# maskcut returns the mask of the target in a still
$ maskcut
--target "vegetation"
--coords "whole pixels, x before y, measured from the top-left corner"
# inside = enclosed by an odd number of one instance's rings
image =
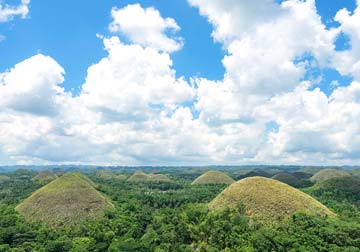
[[[343,170],[333,169],[325,169],[318,172],[311,177],[310,180],[317,183],[320,182],[324,181],[328,179],[339,177],[349,176],[351,175],[347,172]]]
[[[24,216],[27,221],[42,221],[53,226],[68,225],[72,225],[84,221],[94,219],[102,215],[106,209],[113,207],[112,203],[92,186],[84,176],[78,173],[68,173],[46,185],[38,190],[16,207],[16,210]]]
[[[137,172],[128,178],[129,183],[130,182],[137,183],[151,183],[153,182],[158,183],[167,182],[171,182],[171,181],[168,176],[167,176],[163,174],[147,174],[143,172]]]
[[[237,180],[250,177],[258,177],[258,176],[262,177],[266,177],[268,178],[272,176],[270,173],[265,171],[261,169],[254,169],[256,170],[252,170],[246,173],[241,174],[236,177]]]
[[[115,178],[119,180],[126,180],[127,178],[127,176],[120,174],[121,175],[116,175]]]
[[[0,175],[0,183],[6,182],[7,181],[11,179],[9,177],[4,175]]]
[[[252,177],[243,179],[231,185],[220,194],[209,204],[209,208],[214,211],[222,211],[228,208],[237,210],[244,213],[256,221],[273,223],[275,221],[281,220],[291,216],[294,212],[303,212],[314,215],[327,216],[325,215],[333,216],[334,214],[326,207],[310,196],[286,184],[275,180],[262,177]]]
[[[290,173],[294,176],[299,179],[303,179],[305,180],[310,178],[310,176],[311,178],[313,174],[300,171],[297,171]]]
[[[231,184],[236,181],[235,180],[231,178],[231,177],[224,173],[219,171],[208,171],[206,172],[197,178],[192,182],[192,185],[209,184]]]
[[[48,170],[43,171],[39,172],[36,176],[32,178],[35,182],[36,181],[41,184],[46,184],[56,179],[57,177],[54,173]]]
[[[274,179],[292,186],[295,187],[297,187],[301,185],[301,180],[296,177],[293,175],[289,173],[283,172],[281,172],[272,177]]]
[[[97,176],[101,178],[101,179],[108,180],[113,179],[116,175],[112,172],[107,170],[104,170],[97,172]]]
[[[96,183],[95,197],[99,196],[111,199],[113,206],[106,210],[98,217],[63,225],[49,225],[45,222],[27,222],[21,214],[15,210],[16,206],[38,190],[41,185],[30,179],[37,174],[31,170],[28,174],[13,172],[5,173],[11,179],[0,184],[0,252],[113,252],[195,252],[266,252],[285,251],[298,252],[302,251],[317,252],[358,252],[360,247],[360,212],[353,194],[357,190],[349,185],[349,181],[343,181],[340,186],[334,182],[331,187],[319,187],[322,183],[302,189],[316,198],[336,213],[335,217],[308,214],[303,212],[285,213],[288,217],[276,221],[276,225],[265,225],[248,216],[244,204],[234,208],[227,208],[221,211],[210,210],[207,205],[229,185],[223,184],[207,184],[192,186],[191,183],[204,169],[189,173],[183,168],[163,170],[157,169],[171,178],[172,183],[135,183],[114,178],[107,180],[97,176],[97,171],[87,171],[88,177],[75,173],[68,173],[42,188],[46,188],[62,178],[65,185],[65,195],[68,195],[69,182],[75,188],[80,184],[84,186],[86,192],[93,193]],[[282,184],[286,189],[291,188],[291,192],[296,191],[295,196],[300,192],[280,182],[269,179],[261,178],[275,182],[275,186]],[[58,191],[63,186],[59,184],[53,190]],[[124,174],[134,173],[132,170],[120,172]],[[272,197],[270,189],[264,192]],[[68,175],[69,181],[78,181],[73,183],[64,180]],[[81,197],[89,197],[83,193]],[[115,175],[120,173],[112,170]],[[45,205],[49,210],[50,204]],[[68,200],[62,204],[69,204]],[[229,188],[239,183],[232,184]]]
[[[333,178],[326,180],[317,184],[313,187],[308,189],[310,193],[324,200],[332,200],[338,202],[344,202],[352,204],[360,208],[360,177],[350,176],[341,177]]]

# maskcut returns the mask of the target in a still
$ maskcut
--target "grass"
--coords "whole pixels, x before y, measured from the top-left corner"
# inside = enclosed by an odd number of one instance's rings
[[[167,182],[171,182],[171,181],[168,176],[167,176],[163,174],[147,174],[143,172],[139,171],[140,172],[136,172],[131,176],[128,179],[129,182],[138,183],[149,183],[153,182],[158,183]]]
[[[329,179],[316,184],[312,187],[307,190],[315,196],[334,200],[337,202],[346,201],[359,207],[360,207],[360,177],[354,176],[345,176],[339,177]]]
[[[358,169],[354,169],[350,172],[355,176],[356,176],[360,177],[360,168],[356,168]]]
[[[316,182],[316,183],[320,182],[333,178],[340,177],[349,176],[351,175],[347,172],[343,170],[331,169],[323,169],[312,176],[310,179],[312,182]]]
[[[207,171],[192,182],[192,185],[209,184],[231,184],[236,181],[235,180],[231,178],[231,177],[224,173],[219,171]]]
[[[287,184],[295,187],[299,186],[301,183],[300,179],[299,179],[293,175],[288,173],[282,172],[279,173],[272,177],[274,179]]]
[[[127,176],[120,174],[121,175],[117,175],[116,174],[115,179],[120,180],[126,180]]]
[[[105,170],[97,172],[96,176],[97,175],[100,178],[105,180],[109,180],[114,178],[116,176],[112,171]]]
[[[11,179],[9,177],[4,175],[0,175],[0,183],[6,182],[7,181]]]
[[[218,195],[214,200],[209,203],[209,209],[213,211],[221,211],[228,208],[241,210],[241,206],[245,208],[245,213],[252,219],[264,223],[272,223],[286,218],[297,212],[303,212],[315,215],[324,215],[334,216],[334,214],[325,206],[310,196],[284,183],[272,179],[261,177],[253,177],[243,179],[231,185]]]
[[[53,181],[36,191],[29,197],[16,207],[17,211],[24,216],[27,221],[41,221],[47,223],[52,226],[56,226],[71,225],[83,222],[83,221],[97,218],[103,215],[105,209],[113,208],[112,204],[108,199],[95,189],[92,182],[86,177],[79,173],[67,173]]]
[[[48,170],[43,171],[39,172],[36,176],[31,179],[34,181],[36,181],[41,184],[46,184],[52,181],[58,177],[52,172]]]

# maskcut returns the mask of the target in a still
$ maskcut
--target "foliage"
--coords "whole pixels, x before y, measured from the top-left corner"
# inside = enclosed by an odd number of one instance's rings
[[[241,180],[231,185],[219,195],[209,204],[209,208],[214,211],[218,211],[228,207],[234,209],[236,209],[240,203],[245,205],[247,215],[261,222],[276,222],[285,218],[296,212],[301,211],[311,214],[320,215],[326,215],[333,216],[334,214],[327,208],[319,202],[310,196],[288,185],[273,179],[270,179],[262,177],[249,177]]]
[[[172,173],[172,183],[133,183],[116,179],[104,180],[94,174],[89,177],[97,183],[97,188],[111,199],[115,207],[104,212],[104,217],[85,221],[74,225],[54,228],[38,222],[26,223],[23,217],[15,210],[15,206],[25,198],[38,189],[38,184],[31,180],[31,176],[26,178],[19,174],[9,174],[10,180],[0,185],[0,192],[6,191],[0,199],[0,251],[13,252],[80,252],[91,251],[95,252],[112,251],[143,252],[256,252],[278,251],[343,252],[357,252],[360,247],[360,238],[359,208],[350,203],[347,193],[322,193],[318,199],[327,201],[332,209],[337,204],[336,212],[339,217],[333,218],[309,215],[305,213],[296,213],[272,226],[255,224],[246,214],[245,205],[239,203],[235,209],[227,208],[220,212],[209,211],[206,205],[227,186],[216,184],[191,186],[192,178],[180,171]],[[346,214],[351,207],[353,216]]]
[[[92,186],[84,176],[78,173],[67,173],[59,178],[44,186],[38,190],[16,207],[16,210],[20,212],[28,221],[42,221],[53,226],[64,225],[70,225],[101,216],[105,209],[113,207],[112,203]]]
[[[224,173],[219,171],[207,171],[207,172],[203,174],[197,178],[192,183],[192,185],[209,184],[231,184],[235,182],[235,180],[231,178],[231,177]]]

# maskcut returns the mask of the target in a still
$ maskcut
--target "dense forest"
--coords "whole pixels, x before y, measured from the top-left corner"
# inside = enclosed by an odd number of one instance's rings
[[[315,216],[300,212],[294,213],[290,217],[270,225],[265,225],[252,221],[246,213],[245,208],[229,209],[219,212],[213,212],[208,209],[208,203],[227,187],[227,184],[190,184],[203,172],[198,170],[185,170],[181,168],[170,171],[166,174],[170,180],[158,181],[149,180],[144,182],[127,180],[131,173],[124,171],[112,171],[100,173],[94,169],[83,172],[96,184],[96,189],[112,201],[114,208],[106,210],[104,216],[74,225],[58,226],[54,227],[43,222],[28,222],[14,208],[47,182],[34,179],[38,172],[27,170],[0,173],[5,178],[0,183],[0,252],[50,251],[55,252],[66,251],[77,252],[94,251],[155,252],[188,252],[192,251],[207,252],[294,251],[353,252],[360,251],[360,198],[359,177],[349,176],[344,179],[330,178],[319,184],[311,180],[304,172],[292,173],[299,178],[298,188],[321,202],[335,213],[337,217]],[[236,180],[246,177],[245,173],[230,171],[229,175]]]

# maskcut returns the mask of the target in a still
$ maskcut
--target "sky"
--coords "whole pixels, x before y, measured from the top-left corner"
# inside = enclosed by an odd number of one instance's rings
[[[315,165],[352,165],[360,162],[360,1],[352,0],[209,0],[79,1],[0,0],[0,165],[29,164],[165,165],[191,165],[280,164]]]

